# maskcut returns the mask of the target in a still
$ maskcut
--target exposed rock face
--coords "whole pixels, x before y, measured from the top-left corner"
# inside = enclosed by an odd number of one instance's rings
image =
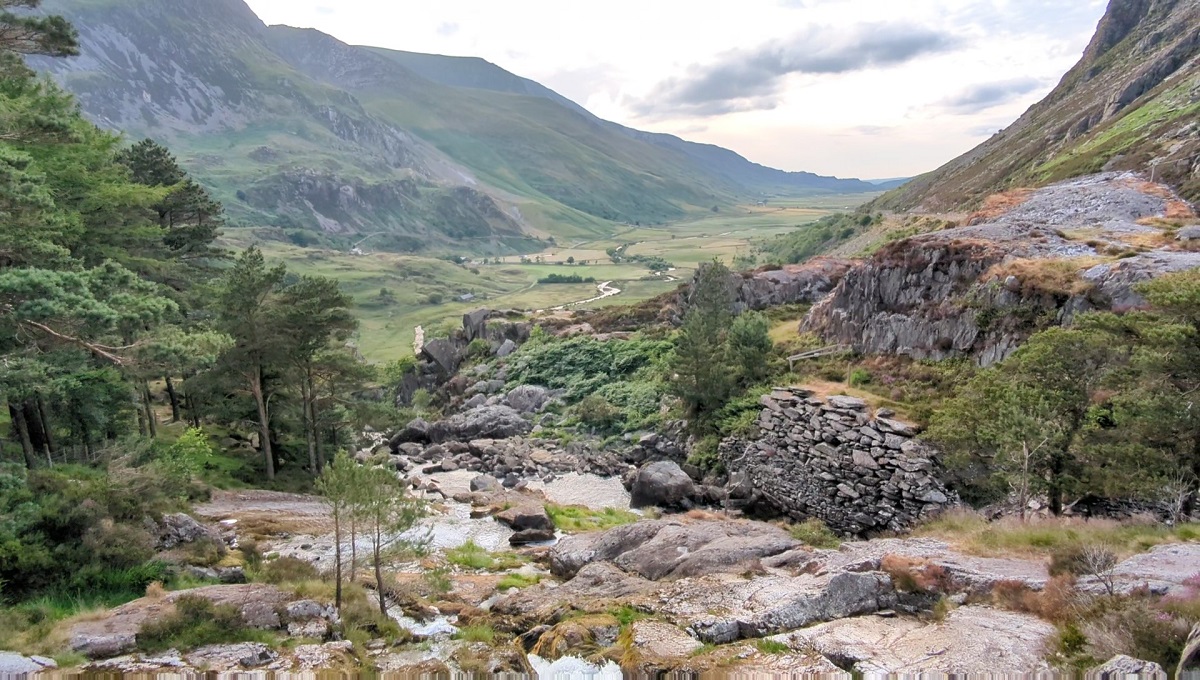
[[[1138,659],[1123,655],[1117,655],[1102,665],[1089,671],[1085,676],[1087,680],[1124,680],[1134,676],[1140,680],[1167,680],[1167,674],[1159,664]]]
[[[763,399],[764,408],[759,418],[760,438],[749,444],[727,439],[720,448],[723,463],[730,472],[744,475],[759,499],[798,521],[816,516],[840,534],[860,535],[874,531],[900,531],[956,502],[955,496],[937,479],[936,452],[912,437],[916,434],[911,425],[890,419],[870,417],[865,402],[849,397],[831,397],[828,401],[811,397],[809,392],[798,389],[778,389]]]
[[[46,657],[37,656],[27,657],[16,653],[0,651],[0,678],[15,680],[21,680],[32,675],[43,671],[56,669],[57,665],[53,660]]]
[[[799,303],[811,304],[817,302],[832,290],[851,267],[852,262],[848,260],[820,257],[798,265],[786,265],[778,269],[763,270],[734,275],[735,309],[737,313],[748,310],[761,310],[776,306]]]
[[[463,442],[480,439],[503,439],[529,433],[533,425],[522,418],[518,412],[508,406],[484,406],[455,415],[431,425],[429,429],[429,439],[436,444],[452,441]]]
[[[544,387],[533,385],[521,385],[509,392],[505,398],[505,402],[508,406],[521,413],[533,413],[538,412],[546,405],[550,398],[550,391]]]
[[[1045,646],[1056,634],[1053,626],[1032,616],[973,606],[954,609],[943,623],[924,623],[915,619],[867,617],[834,621],[796,632],[783,639],[798,647],[810,646],[845,668],[870,676],[895,674],[910,675],[974,675],[984,670],[996,674],[1029,674],[1049,670],[1043,658]]]
[[[631,506],[635,508],[654,506],[670,509],[689,509],[696,494],[696,488],[690,477],[674,461],[658,461],[647,464],[639,470],[632,486]]]
[[[448,338],[441,338],[425,343],[418,357],[417,366],[404,377],[397,389],[396,403],[402,406],[410,404],[414,394],[418,389],[434,390],[446,384],[456,375],[466,357],[468,347],[473,340],[485,340],[494,354],[498,355],[502,347],[509,353],[528,340],[533,325],[525,322],[507,320],[508,314],[486,309],[479,309],[464,315],[462,329],[454,333]]]
[[[596,562],[610,562],[623,570],[651,580],[657,580],[733,570],[762,558],[781,553],[800,545],[783,530],[773,526],[755,522],[705,522],[685,523],[669,520],[640,521],[606,531],[576,535],[564,539],[550,550],[551,571],[561,577],[572,577],[586,565]]]
[[[1022,205],[984,223],[918,236],[889,245],[847,272],[832,293],[813,308],[800,328],[817,334],[830,344],[848,345],[865,354],[897,354],[936,360],[970,355],[986,366],[1008,357],[1029,335],[1048,325],[1069,325],[1077,313],[1098,309],[1129,309],[1145,302],[1133,289],[1134,284],[1164,274],[1200,266],[1200,253],[1160,250],[1097,265],[1098,249],[1130,249],[1122,240],[1141,235],[1160,235],[1160,230],[1137,223],[1142,218],[1165,215],[1171,200],[1148,190],[1135,176],[1110,173],[1073,180],[1033,192]],[[1074,268],[1075,282],[1049,281],[1038,274],[1051,266]],[[1063,232],[1078,230],[1095,234],[1085,242],[1069,239]],[[1015,276],[1004,271],[1017,260],[1030,260]]]
[[[187,514],[178,513],[164,515],[159,525],[159,549],[170,550],[180,545],[203,541],[209,541],[223,550],[224,544],[221,539],[219,532],[199,522]]]

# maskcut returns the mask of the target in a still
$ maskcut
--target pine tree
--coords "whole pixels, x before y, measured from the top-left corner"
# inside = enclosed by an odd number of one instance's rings
[[[677,338],[673,368],[675,375],[671,384],[674,392],[682,400],[688,414],[698,428],[706,427],[706,418],[727,402],[736,386],[737,377],[731,369],[727,341],[729,329],[733,319],[732,307],[731,272],[719,259],[701,266],[689,300],[682,327]]]

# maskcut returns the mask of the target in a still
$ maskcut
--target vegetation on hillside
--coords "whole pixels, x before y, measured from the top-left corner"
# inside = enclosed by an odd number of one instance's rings
[[[883,222],[883,215],[864,213],[847,214],[843,213],[827,216],[787,234],[781,235],[760,245],[761,259],[767,263],[782,264],[798,264],[819,255]]]

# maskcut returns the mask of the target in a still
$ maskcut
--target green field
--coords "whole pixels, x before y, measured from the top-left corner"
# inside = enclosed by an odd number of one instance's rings
[[[363,355],[376,363],[411,355],[416,326],[423,326],[432,338],[436,330],[483,306],[496,309],[544,310],[597,296],[597,284],[538,284],[538,280],[552,274],[572,274],[613,284],[622,294],[583,305],[590,308],[638,302],[671,291],[690,278],[699,264],[717,256],[729,262],[735,254],[752,254],[757,241],[804,226],[825,215],[870,199],[871,195],[800,198],[765,207],[746,207],[658,227],[627,227],[606,238],[560,245],[531,256],[526,264],[518,257],[459,265],[440,259],[375,251],[356,256],[332,250],[301,247],[278,241],[255,237],[256,231],[231,229],[223,241],[227,248],[241,248],[256,242],[271,260],[284,261],[292,272],[337,277],[354,300],[361,327],[355,340]],[[628,255],[660,256],[676,266],[674,270],[654,275],[641,263],[612,263],[605,250],[626,244]],[[462,303],[456,298],[469,293],[476,298]],[[568,257],[587,264],[565,264]]]

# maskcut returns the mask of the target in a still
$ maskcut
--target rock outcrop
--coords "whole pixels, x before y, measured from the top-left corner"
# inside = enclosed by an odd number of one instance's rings
[[[533,424],[523,418],[519,412],[507,406],[483,406],[454,415],[430,425],[428,435],[431,442],[438,444],[448,442],[465,442],[481,439],[502,439],[530,433]]]
[[[1006,359],[1030,334],[1050,325],[1068,325],[1078,313],[1092,310],[1127,309],[1144,304],[1133,285],[1158,276],[1200,266],[1200,253],[1166,248],[1139,253],[1138,239],[1159,239],[1163,231],[1140,222],[1146,218],[1159,217],[1174,209],[1189,211],[1163,187],[1155,187],[1132,175],[1109,173],[1069,181],[1030,193],[1017,208],[979,223],[906,239],[881,248],[874,256],[849,270],[831,294],[813,307],[800,329],[817,334],[830,344],[847,345],[864,354],[896,354],[935,360],[965,356],[974,357],[984,366]],[[1087,233],[1083,238],[1068,236],[1068,232]]]
[[[937,477],[936,452],[915,438],[914,426],[893,419],[870,415],[865,401],[837,395],[826,400],[813,397],[806,389],[777,389],[762,399],[764,407],[757,422],[761,437],[749,444],[735,439],[723,442],[719,451],[726,469],[745,478],[743,485],[752,490],[755,501],[764,502],[796,521],[816,517],[841,534],[860,535],[870,532],[903,530],[957,502]]]
[[[492,354],[497,356],[503,347],[509,354],[528,339],[533,325],[527,322],[510,320],[507,313],[484,309],[479,309],[464,315],[462,329],[456,331],[447,338],[439,338],[425,343],[420,351],[416,366],[405,375],[398,386],[395,400],[398,405],[409,405],[416,391],[422,389],[432,391],[444,385],[455,376],[467,356],[467,348],[474,340],[481,340],[487,343]]]

